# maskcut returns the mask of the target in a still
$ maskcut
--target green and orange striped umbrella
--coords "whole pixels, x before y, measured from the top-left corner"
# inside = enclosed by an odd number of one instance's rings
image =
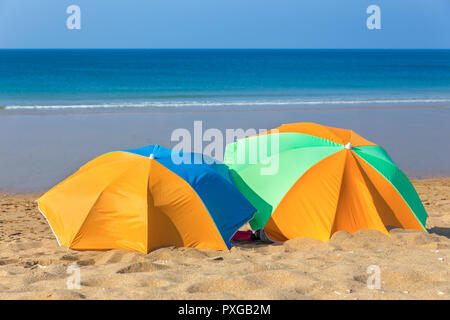
[[[261,134],[245,138],[228,145],[225,154],[225,163],[229,166],[234,182],[238,188],[258,210],[250,224],[254,230],[264,228],[271,240],[282,241],[298,237],[310,237],[326,242],[334,232],[342,230],[353,232],[362,229],[375,229],[389,235],[386,226],[423,230],[428,216],[414,188],[404,173],[397,167],[383,148],[367,140],[350,130],[328,127],[312,123],[293,123],[284,125]],[[263,143],[267,143],[267,156],[269,161],[250,161]],[[263,172],[267,165],[277,163],[276,170],[268,174]]]

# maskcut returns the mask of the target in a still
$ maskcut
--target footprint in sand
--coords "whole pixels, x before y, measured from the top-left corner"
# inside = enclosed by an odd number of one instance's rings
[[[170,268],[169,266],[153,263],[140,262],[138,263],[134,263],[127,266],[118,270],[117,273],[122,274],[130,273],[147,272],[152,272],[169,269]]]
[[[60,259],[60,260],[67,261],[76,261],[80,258],[79,257],[72,255],[63,255]]]
[[[0,266],[11,264],[17,263],[20,260],[14,259],[1,259],[0,262]]]
[[[88,266],[93,265],[95,264],[95,260],[93,259],[87,259],[83,260],[77,261],[77,264],[80,266]]]

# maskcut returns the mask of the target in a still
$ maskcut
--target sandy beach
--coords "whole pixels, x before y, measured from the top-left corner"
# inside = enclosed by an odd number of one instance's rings
[[[430,217],[427,222],[428,233],[398,229],[390,230],[391,238],[372,230],[362,230],[354,234],[336,232],[330,241],[325,243],[305,238],[294,239],[281,244],[243,243],[237,245],[229,251],[216,251],[169,247],[156,250],[147,255],[120,250],[79,252],[59,247],[48,225],[37,209],[35,201],[40,194],[1,194],[0,202],[0,299],[450,299],[450,178],[412,180]],[[381,289],[367,289],[367,268],[372,265],[380,266]],[[80,267],[81,285],[79,289],[67,289],[68,268],[75,264]]]

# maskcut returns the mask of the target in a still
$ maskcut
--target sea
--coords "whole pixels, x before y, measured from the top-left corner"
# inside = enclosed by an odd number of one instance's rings
[[[446,50],[22,50],[1,50],[0,55],[0,104],[5,110],[110,108],[187,107],[211,108],[224,107],[243,109],[247,107],[282,106],[360,105],[431,104],[450,103],[450,51]]]

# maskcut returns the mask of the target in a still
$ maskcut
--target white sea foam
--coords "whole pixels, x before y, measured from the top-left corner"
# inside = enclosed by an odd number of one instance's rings
[[[47,105],[17,105],[5,106],[3,110],[10,110],[49,109],[76,109],[99,108],[130,108],[153,107],[159,108],[168,107],[176,108],[179,107],[197,107],[201,108],[216,107],[264,106],[277,106],[290,105],[294,106],[327,105],[346,105],[369,104],[395,104],[412,103],[416,104],[427,103],[450,103],[450,99],[376,99],[372,100],[318,100],[312,101],[294,100],[272,101],[268,100],[262,101],[190,101],[180,101],[164,102],[160,101],[138,102],[109,103],[99,104]]]

